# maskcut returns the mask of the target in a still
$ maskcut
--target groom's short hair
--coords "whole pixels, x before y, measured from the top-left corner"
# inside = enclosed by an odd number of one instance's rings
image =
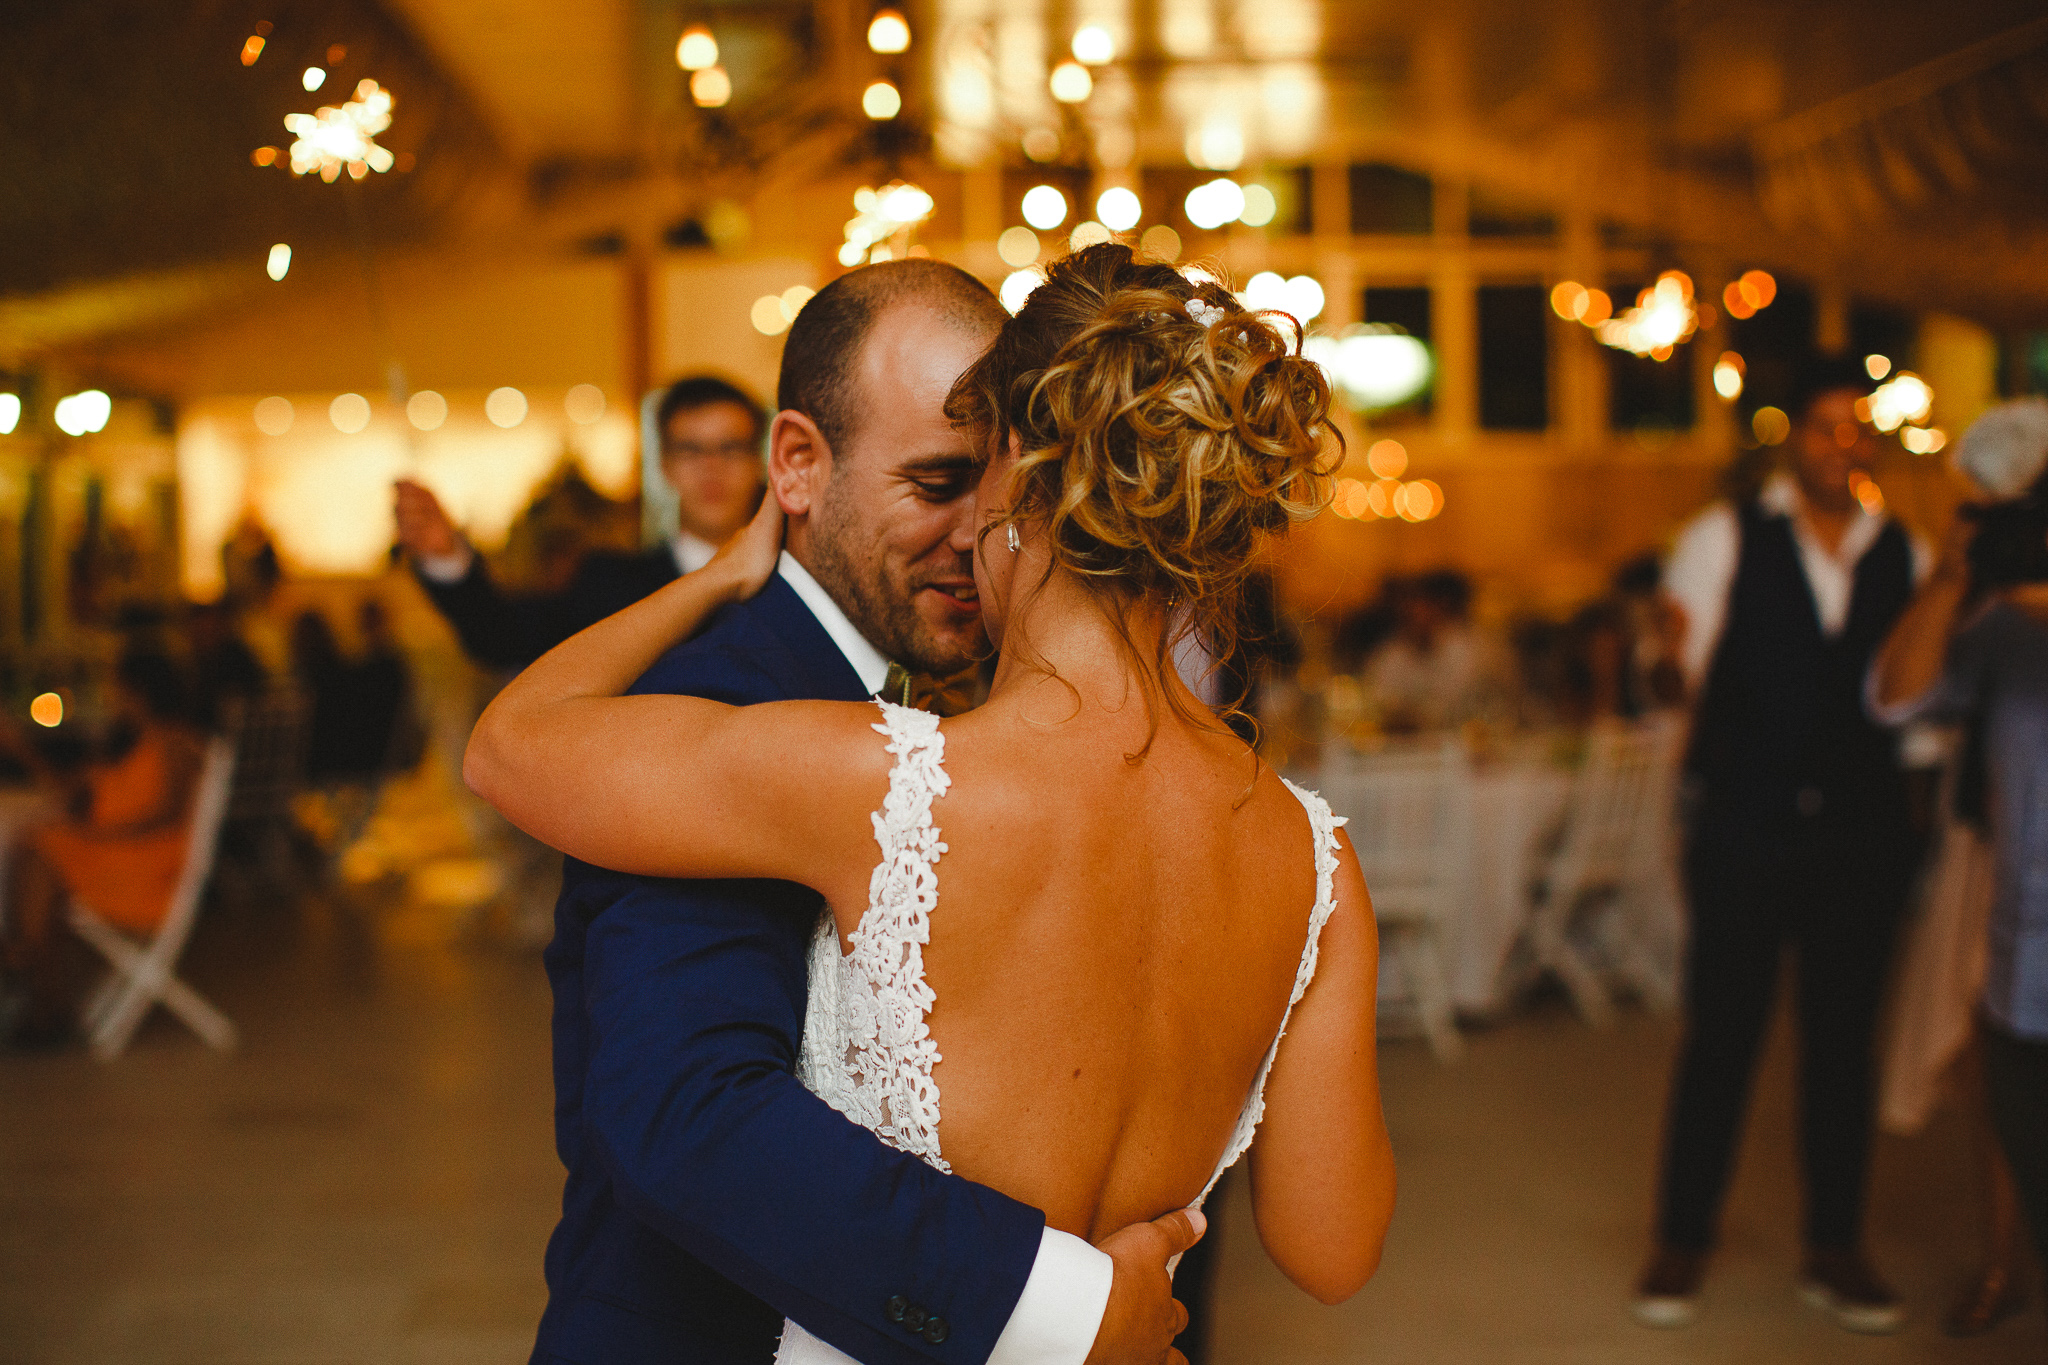
[[[858,428],[861,399],[856,378],[859,358],[876,322],[891,306],[912,301],[927,305],[959,328],[993,336],[1009,315],[988,287],[966,271],[947,263],[928,259],[914,259],[869,265],[835,279],[805,304],[789,330],[781,359],[777,392],[778,408],[805,413],[816,424],[834,450],[839,451]]]

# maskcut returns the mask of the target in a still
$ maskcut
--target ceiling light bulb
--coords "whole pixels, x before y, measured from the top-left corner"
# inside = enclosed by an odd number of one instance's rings
[[[1050,185],[1040,185],[1032,188],[1023,197],[1022,212],[1026,222],[1032,227],[1045,232],[1058,227],[1067,218],[1068,206],[1065,197],[1058,189]]]
[[[862,95],[862,109],[868,118],[875,121],[885,121],[895,118],[901,110],[902,102],[900,94],[894,85],[887,81],[876,81],[868,86]]]
[[[1076,60],[1087,65],[1103,65],[1114,58],[1114,41],[1106,28],[1091,24],[1078,29],[1072,38],[1071,49]]]
[[[906,18],[896,9],[883,9],[874,15],[867,32],[867,41],[871,50],[880,54],[897,54],[907,50],[911,41],[911,33]]]
[[[1063,62],[1052,71],[1049,82],[1051,92],[1054,98],[1063,103],[1076,104],[1087,100],[1092,92],[1092,79],[1086,67],[1076,62]]]
[[[679,39],[676,51],[677,62],[683,70],[695,72],[715,66],[719,60],[718,44],[709,29],[702,25],[694,25],[684,31]]]

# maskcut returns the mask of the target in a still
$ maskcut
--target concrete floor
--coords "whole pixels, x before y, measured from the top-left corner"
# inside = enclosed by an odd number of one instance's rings
[[[82,1055],[0,1056],[0,1361],[7,1365],[205,1365],[524,1361],[543,1298],[539,1263],[561,1182],[551,1149],[546,986],[536,959],[460,913],[405,906],[372,912],[318,899],[299,909],[224,908],[210,912],[188,957],[189,977],[243,1026],[243,1051],[219,1058],[159,1014],[120,1063],[101,1067]],[[1977,1343],[1947,1342],[1933,1321],[1970,1259],[1974,1201],[1966,1132],[1952,1118],[1915,1141],[1885,1140],[1876,1170],[1875,1250],[1916,1313],[1906,1333],[1891,1339],[1852,1338],[1802,1308],[1792,1294],[1796,1216],[1785,1048],[1775,1047],[1701,1323],[1681,1333],[1649,1333],[1626,1320],[1625,1293],[1642,1251],[1655,1131],[1673,1030],[1638,1015],[1599,1035],[1543,1009],[1474,1038],[1465,1062],[1441,1068],[1413,1043],[1386,1047],[1386,1100],[1403,1174],[1400,1208],[1379,1279],[1344,1307],[1323,1309],[1285,1283],[1258,1250],[1240,1182],[1223,1206],[1216,1365],[1314,1365],[1318,1362],[2048,1361],[2048,1323],[2039,1309]]]

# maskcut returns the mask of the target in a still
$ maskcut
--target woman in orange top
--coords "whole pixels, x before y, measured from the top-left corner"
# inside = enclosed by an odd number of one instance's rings
[[[142,937],[152,934],[165,917],[185,856],[192,802],[203,757],[203,737],[186,721],[185,688],[174,664],[159,654],[131,654],[120,662],[115,693],[118,718],[136,739],[117,759],[90,767],[74,792],[83,817],[54,822],[30,830],[15,861],[6,938],[0,957],[25,983],[30,1001],[16,1041],[46,1040],[67,1035],[74,983],[56,930],[65,898],[82,903],[116,926]],[[17,741],[11,746],[36,767],[33,751]]]

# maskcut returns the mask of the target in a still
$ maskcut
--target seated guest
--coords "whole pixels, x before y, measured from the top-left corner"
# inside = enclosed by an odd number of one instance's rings
[[[14,862],[7,937],[0,958],[25,987],[29,1001],[13,1040],[24,1045],[57,1043],[70,1035],[78,984],[77,959],[61,930],[64,901],[79,901],[115,926],[142,937],[153,933],[166,915],[185,858],[191,808],[205,751],[202,733],[188,721],[185,682],[168,659],[158,654],[129,654],[119,665],[114,696],[123,746],[112,760],[89,766],[77,784],[64,784],[15,730],[1,732],[10,748],[51,783],[71,786],[79,814],[30,830]]]
[[[239,632],[227,599],[192,606],[186,619],[193,666],[194,716],[210,728],[219,728],[228,711],[260,694],[267,684],[265,670]]]
[[[1512,667],[1502,650],[1474,630],[1469,621],[1471,587],[1464,574],[1441,569],[1390,587],[1396,625],[1392,637],[1368,659],[1361,681],[1380,709],[1382,727],[1394,733],[1450,729],[1499,710],[1511,692]]]
[[[671,540],[637,554],[595,553],[585,558],[565,590],[511,597],[501,592],[433,494],[419,483],[401,479],[396,486],[397,535],[429,597],[454,628],[471,659],[490,668],[521,668],[570,636],[708,562],[719,545],[744,526],[757,507],[763,485],[762,448],[767,422],[758,403],[733,385],[709,376],[679,380],[667,390],[656,412],[662,474],[679,502],[679,525]]]

